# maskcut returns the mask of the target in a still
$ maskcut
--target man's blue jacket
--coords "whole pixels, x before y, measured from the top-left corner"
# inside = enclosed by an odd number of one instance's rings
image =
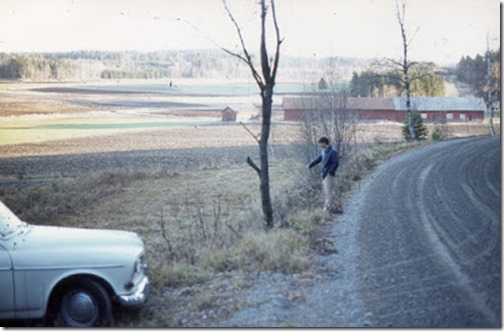
[[[339,158],[338,153],[330,144],[325,151],[322,151],[320,155],[316,158],[309,164],[309,168],[311,168],[321,162],[322,162],[322,167],[321,174],[322,180],[330,173],[333,177],[339,165]]]

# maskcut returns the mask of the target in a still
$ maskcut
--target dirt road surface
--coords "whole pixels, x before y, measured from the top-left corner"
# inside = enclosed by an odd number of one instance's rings
[[[301,326],[446,327],[497,327],[501,326],[500,253],[501,246],[500,211],[500,142],[498,138],[471,138],[444,142],[417,149],[397,157],[380,166],[365,182],[361,189],[349,203],[330,231],[328,237],[335,245],[338,254],[318,257],[319,264],[324,267],[325,279],[306,288],[293,288],[292,281],[279,279],[257,286],[249,295],[250,300],[258,303],[254,306],[240,311],[227,320],[219,322],[219,326]],[[297,290],[294,300],[286,294]]]
[[[358,241],[360,246],[359,263],[359,288],[364,304],[372,314],[370,324],[374,326],[463,327],[499,327],[501,322],[500,264],[501,258],[500,197],[500,142],[498,138],[480,138],[452,141],[439,144],[401,156],[377,173],[369,186],[358,218],[359,226]]]

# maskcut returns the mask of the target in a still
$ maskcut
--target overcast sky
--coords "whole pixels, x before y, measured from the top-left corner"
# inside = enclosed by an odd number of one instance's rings
[[[39,51],[106,50],[131,50],[192,49],[213,48],[217,44],[233,49],[237,43],[235,32],[224,10],[221,0],[0,0],[0,52]],[[395,0],[276,0],[278,17],[282,35],[285,39],[282,50],[286,55],[299,56],[399,57],[401,53],[401,39],[398,25],[394,15]],[[482,54],[486,48],[486,35],[489,34],[492,49],[500,46],[500,2],[496,0],[409,0],[407,12],[408,29],[411,35],[418,29],[411,47],[411,59],[436,62],[440,64],[455,63],[464,55]],[[258,49],[258,10],[257,0],[228,0],[229,5],[243,28],[246,39],[251,49]]]

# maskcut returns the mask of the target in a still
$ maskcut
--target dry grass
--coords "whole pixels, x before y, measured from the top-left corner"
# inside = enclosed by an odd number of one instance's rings
[[[308,268],[308,247],[306,238],[292,229],[276,229],[266,232],[262,231],[258,232],[248,232],[233,251],[232,261],[242,270],[252,272],[268,270],[273,272],[296,273],[302,272]]]

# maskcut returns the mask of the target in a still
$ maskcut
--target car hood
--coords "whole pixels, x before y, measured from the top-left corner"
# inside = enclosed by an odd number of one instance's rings
[[[80,248],[103,246],[107,247],[120,246],[126,246],[143,248],[143,243],[139,236],[135,233],[127,231],[111,230],[86,229],[49,226],[38,226],[32,225],[29,230],[13,238],[13,250],[28,248],[37,249],[42,249],[55,246],[61,249],[66,247],[71,248],[79,247]]]
[[[90,266],[107,267],[122,267],[129,263],[144,252],[144,244],[138,235],[132,232],[112,230],[101,230],[44,226],[29,226],[28,230],[15,236],[9,240],[10,252],[16,269],[21,270],[27,268],[31,269],[50,268],[85,268]]]

